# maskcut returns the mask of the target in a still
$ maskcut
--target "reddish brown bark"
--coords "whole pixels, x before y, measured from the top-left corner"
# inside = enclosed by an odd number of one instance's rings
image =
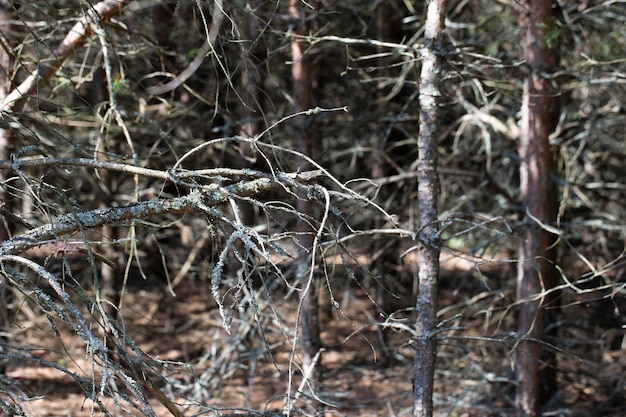
[[[519,247],[519,257],[517,295],[519,301],[518,332],[520,339],[517,350],[516,365],[517,392],[516,403],[518,416],[537,416],[542,402],[539,397],[548,395],[554,384],[553,368],[541,369],[542,356],[546,357],[542,342],[547,321],[546,308],[555,295],[547,296],[545,292],[555,286],[554,259],[550,259],[552,238],[542,225],[554,223],[556,214],[555,205],[558,201],[553,185],[549,179],[553,169],[553,159],[549,141],[553,126],[555,108],[551,81],[545,77],[557,65],[558,56],[556,51],[547,44],[549,38],[547,32],[552,26],[552,5],[550,1],[528,0],[524,3],[527,15],[522,17],[524,54],[529,71],[524,81],[522,112],[522,123],[518,149],[521,158],[520,175],[521,200],[526,213],[525,222],[527,226],[523,241]]]
[[[428,4],[424,44],[422,51],[422,64],[419,87],[420,120],[418,142],[418,235],[419,239],[418,250],[419,254],[418,293],[416,298],[415,351],[413,370],[414,417],[431,417],[433,413],[433,403],[434,375],[437,347],[437,338],[435,332],[437,325],[437,301],[440,246],[438,218],[438,203],[439,191],[437,177],[437,133],[439,126],[439,112],[441,57],[446,0],[430,0]]]
[[[312,266],[314,230],[310,227],[309,223],[301,219],[297,226],[299,243],[302,247],[298,260],[298,274],[305,277],[306,283],[302,298],[303,307],[302,312],[302,326],[303,363],[305,371],[311,370],[310,376],[311,380],[309,386],[314,389],[316,385],[321,379],[320,365],[314,363],[316,355],[318,355],[322,346],[320,332],[318,310],[318,279],[311,270]],[[290,0],[289,5],[290,22],[292,33],[291,45],[292,63],[292,95],[296,113],[312,108],[312,93],[313,77],[309,57],[305,54],[306,46],[299,37],[304,35],[308,32],[305,5],[299,0]],[[294,130],[294,144],[296,150],[308,156],[313,156],[315,152],[315,146],[309,121],[305,115],[298,115],[292,119]],[[315,218],[316,206],[309,201],[305,190],[299,190],[296,209],[304,218]],[[310,166],[306,161],[302,161],[299,167],[300,172],[310,170]]]

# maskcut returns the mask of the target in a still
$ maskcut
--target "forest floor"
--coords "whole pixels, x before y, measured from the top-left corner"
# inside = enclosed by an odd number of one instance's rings
[[[225,332],[208,283],[195,280],[178,285],[175,298],[163,288],[131,288],[126,296],[123,313],[125,329],[143,351],[167,364],[160,374],[149,376],[186,416],[252,415],[271,416],[283,409],[287,396],[296,397],[300,381],[299,359],[285,330],[298,314],[296,297],[277,292],[272,297],[273,303],[259,301],[260,308],[270,312],[259,318],[265,328],[263,343],[252,320],[243,320],[235,313],[231,334]],[[442,334],[436,375],[437,387],[434,399],[438,417],[512,416],[514,387],[512,368],[514,341],[512,335],[511,290],[490,290],[469,271],[444,270],[441,287],[441,317],[449,331]],[[350,289],[335,293],[340,308],[322,313],[324,352],[320,360],[324,371],[324,383],[316,388],[320,399],[327,403],[324,416],[412,416],[411,379],[413,353],[407,331],[387,330],[384,350],[374,324],[376,319],[372,303],[359,287],[349,285]],[[543,416],[626,416],[626,350],[623,342],[624,330],[595,325],[584,303],[574,303],[567,311],[558,344],[559,390],[545,409]],[[86,395],[70,376],[50,367],[44,367],[24,361],[11,361],[5,375],[17,383],[24,394],[21,405],[31,416],[94,416],[106,415]],[[84,341],[67,329],[59,328],[59,337],[52,336],[47,318],[34,316],[14,334],[13,344],[43,347],[31,354],[65,367],[72,372],[89,376],[94,366],[86,354]],[[102,403],[113,416],[142,415],[138,410],[126,411],[122,402],[103,395]],[[153,397],[150,402],[159,417],[171,414]],[[310,401],[301,394],[294,404],[305,410]],[[192,364],[191,368],[182,367],[179,363]],[[411,325],[397,318],[397,324]],[[404,307],[410,307],[408,295]]]

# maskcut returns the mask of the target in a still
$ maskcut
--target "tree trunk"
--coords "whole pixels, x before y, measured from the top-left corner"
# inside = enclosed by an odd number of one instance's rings
[[[14,54],[13,47],[15,43],[13,32],[14,28],[11,22],[16,20],[16,15],[14,7],[7,0],[0,0],[0,102],[4,101],[12,89]],[[0,127],[0,160],[9,160],[11,153],[15,151],[14,137],[10,129],[4,127]],[[3,211],[11,212],[13,208],[10,195],[4,187],[0,187],[0,201]],[[0,218],[0,242],[5,240],[10,237],[10,232],[7,217],[6,219],[3,214]],[[3,185],[6,178],[6,172],[0,170],[0,181]]]
[[[240,97],[241,101],[239,136],[250,138],[258,134],[263,130],[261,106],[260,107],[261,75],[256,63],[263,60],[257,57],[263,52],[259,46],[259,37],[261,33],[258,17],[255,13],[261,13],[263,3],[257,0],[250,3],[249,9],[245,11],[245,19],[241,32],[245,38],[242,44]],[[257,158],[257,153],[252,143],[248,142],[242,142],[237,145],[241,156],[240,167],[245,168],[253,168]],[[249,226],[253,224],[255,212],[252,204],[245,202],[238,202],[241,219],[242,223]]]
[[[303,219],[316,217],[317,207],[309,201],[305,190],[299,190],[297,194],[298,198],[296,208],[302,217],[298,221],[297,229],[299,242],[301,249],[299,254],[297,271],[298,277],[304,277],[305,285],[302,294],[302,322],[303,366],[309,390],[313,392],[321,381],[322,374],[319,362],[319,356],[322,346],[320,335],[318,308],[318,281],[315,271],[311,270],[315,255],[312,251],[315,231],[311,228],[308,222]],[[312,107],[312,96],[313,76],[309,57],[305,53],[306,44],[297,37],[307,34],[308,30],[304,7],[312,2],[304,3],[299,0],[290,0],[289,5],[290,23],[293,35],[291,39],[293,96],[296,112],[302,112]],[[316,148],[312,139],[311,125],[304,114],[293,117],[294,137],[294,144],[297,151],[310,157],[314,156]],[[309,162],[303,161],[298,168],[301,172],[311,169]]]
[[[9,95],[12,88],[13,76],[13,52],[12,48],[14,44],[13,25],[10,23],[16,19],[14,7],[7,1],[0,0],[0,103]],[[9,160],[15,146],[13,136],[11,130],[4,127],[0,127],[0,160]],[[4,187],[0,187],[0,202],[4,211],[12,212],[12,207],[10,195]],[[10,235],[8,221],[3,215],[0,219],[0,242],[6,240]],[[6,178],[6,172],[0,170],[0,181],[3,185]]]
[[[422,64],[419,87],[420,120],[418,142],[418,239],[419,264],[418,285],[418,293],[416,298],[415,351],[413,375],[414,417],[431,417],[433,413],[433,404],[434,374],[436,358],[437,340],[435,332],[437,325],[437,300],[440,245],[438,219],[438,199],[439,193],[437,175],[437,133],[439,125],[439,111],[441,60],[441,54],[443,42],[443,27],[446,0],[430,0],[428,4],[424,44],[422,51]]]
[[[112,319],[117,320],[121,298],[117,268],[104,261],[100,263],[99,283],[96,283],[98,294],[98,302],[102,302],[102,311]],[[117,173],[106,170],[99,171],[100,183],[99,208],[112,207],[116,201],[117,193]],[[107,86],[106,73],[103,68],[98,68],[94,73],[91,87],[90,104],[94,111],[110,98]],[[119,228],[108,225],[103,225],[101,239],[102,245],[100,250],[103,257],[115,265],[120,266],[119,260],[116,254],[116,249],[113,245],[119,237]],[[109,152],[121,152],[117,143],[109,144],[104,137],[99,137],[103,147],[100,155],[105,155]],[[102,317],[103,322],[106,330],[108,328],[107,317]]]
[[[12,82],[13,62],[12,52],[13,38],[11,21],[15,20],[15,11],[7,1],[0,1],[0,103],[9,94]],[[7,288],[6,281],[3,277],[0,281],[0,332],[10,333],[10,317],[11,313],[9,309],[10,299],[10,294]],[[14,138],[10,129],[0,127],[0,160],[9,160],[11,154],[14,150]],[[3,212],[12,213],[13,206],[11,195],[4,186],[0,186],[0,205]],[[10,237],[9,221],[2,212],[0,216],[0,242],[4,241]],[[0,183],[5,184],[7,171],[0,171]],[[0,373],[4,373],[7,364],[3,360],[0,364]],[[2,343],[6,341],[5,336],[1,336]]]
[[[374,284],[376,288],[376,305],[386,315],[390,314],[390,297],[388,288],[390,280],[385,272],[385,264],[386,254],[382,252],[383,246],[380,239],[374,239],[372,252],[378,256],[374,259],[374,272],[379,279]],[[372,179],[379,179],[384,177],[385,164],[383,155],[385,151],[388,135],[386,126],[375,136],[374,147],[377,151],[372,154],[371,171]],[[377,40],[382,41],[389,41],[390,16],[388,4],[382,2],[377,7],[376,24]],[[379,46],[377,51],[380,55],[377,61],[377,75],[379,82],[376,98],[382,101],[386,92],[383,87],[384,81],[390,77],[389,60],[383,47]],[[386,363],[391,359],[386,334],[384,328],[384,323],[379,323],[376,328],[381,346],[382,362]],[[372,222],[372,229],[376,230],[381,228],[384,222],[377,216]],[[381,190],[379,197],[383,200],[387,195]]]
[[[549,322],[545,308],[555,299],[554,294],[548,296],[545,292],[555,286],[554,259],[549,259],[555,251],[549,250],[554,240],[543,225],[552,224],[556,219],[556,207],[558,200],[554,184],[549,179],[553,169],[553,156],[548,138],[554,128],[553,124],[556,102],[553,98],[552,80],[546,78],[544,74],[549,74],[557,64],[558,54],[551,43],[555,39],[550,33],[552,26],[552,2],[540,0],[526,0],[524,4],[526,11],[520,22],[524,30],[523,45],[528,73],[524,81],[521,131],[518,146],[518,151],[521,159],[520,174],[521,201],[525,212],[525,235],[519,247],[519,257],[517,287],[517,298],[519,303],[518,334],[520,338],[517,350],[516,365],[517,394],[516,401],[518,417],[537,416],[541,405],[555,389],[554,356],[542,348],[544,329]],[[542,365],[543,359],[548,359],[547,368],[541,369]]]

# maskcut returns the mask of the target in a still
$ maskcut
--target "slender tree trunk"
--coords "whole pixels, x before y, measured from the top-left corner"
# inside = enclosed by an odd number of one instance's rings
[[[13,28],[9,22],[15,19],[15,14],[11,5],[6,1],[0,1],[0,102],[8,95],[11,89],[13,60],[12,53],[13,38],[12,34]],[[10,293],[7,288],[6,282],[3,277],[0,281],[0,332],[10,332],[10,317],[11,313],[9,309],[10,299]],[[8,160],[11,154],[14,150],[14,138],[10,129],[4,128],[0,128],[0,160]],[[11,197],[4,185],[6,178],[6,171],[0,171],[0,204],[3,211],[12,212],[13,206]],[[9,222],[3,213],[0,217],[0,242],[4,241],[10,237]],[[6,366],[6,361],[0,362],[0,373],[4,373]],[[1,336],[0,341],[5,342],[5,336]],[[2,348],[0,345],[0,352]]]
[[[438,199],[439,193],[437,175],[437,133],[439,125],[439,112],[441,57],[443,41],[443,28],[446,0],[429,0],[425,28],[424,46],[422,50],[422,64],[419,87],[420,120],[418,142],[418,235],[419,241],[418,246],[419,258],[418,293],[416,298],[415,351],[413,373],[414,417],[432,417],[433,411],[434,372],[436,360],[437,340],[435,332],[437,325],[437,300],[440,245],[438,219]]]
[[[554,252],[549,249],[554,240],[542,225],[551,224],[556,220],[555,205],[558,201],[554,185],[549,179],[553,169],[553,154],[550,148],[549,136],[553,128],[556,101],[553,97],[552,81],[544,77],[554,69],[558,60],[557,52],[549,42],[554,42],[556,38],[548,34],[552,27],[552,2],[541,0],[526,0],[523,4],[526,10],[521,22],[524,29],[523,45],[528,73],[524,81],[522,112],[522,123],[518,149],[521,158],[520,175],[521,201],[526,213],[525,218],[526,229],[524,238],[519,247],[519,258],[517,288],[517,298],[519,302],[518,332],[520,339],[516,355],[517,413],[519,417],[538,416],[542,400],[555,389],[554,367],[542,370],[542,359],[547,358],[554,365],[554,355],[547,355],[542,345],[545,327],[548,323],[545,308],[555,297],[546,295],[546,291],[555,286],[554,259],[548,259]]]
[[[303,369],[308,375],[308,387],[313,391],[321,380],[322,374],[319,362],[319,356],[322,345],[320,337],[320,332],[318,310],[318,278],[312,269],[312,259],[315,255],[312,251],[315,231],[311,229],[309,223],[300,219],[297,226],[299,244],[301,248],[298,260],[298,276],[305,278],[305,290],[302,295],[302,321]],[[305,53],[306,44],[301,42],[297,37],[308,33],[305,4],[299,0],[290,0],[289,5],[290,22],[293,36],[291,40],[293,97],[296,112],[301,112],[312,108],[312,94],[313,76],[309,57]],[[309,120],[305,115],[299,115],[293,118],[294,140],[296,150],[308,156],[313,156],[316,150]],[[299,190],[296,209],[304,218],[315,218],[317,207],[310,202],[305,191]],[[303,160],[299,167],[299,171],[306,171],[312,168]]]
[[[242,63],[240,96],[242,101],[241,105],[239,134],[244,137],[253,137],[262,131],[262,125],[260,101],[259,95],[261,80],[260,72],[256,65],[257,61],[257,54],[262,52],[258,44],[261,33],[258,19],[256,14],[262,6],[262,2],[256,0],[250,2],[241,31],[245,41],[242,45]],[[243,142],[238,145],[241,158],[240,167],[245,168],[253,168],[257,158],[256,150],[250,142]],[[240,202],[239,207],[242,224],[252,225],[254,220],[254,208],[252,204]]]
[[[386,256],[381,251],[383,245],[379,239],[373,241],[373,253],[377,255],[374,265],[374,272],[378,277],[378,282],[373,283],[376,287],[376,301],[377,307],[386,315],[390,313],[390,297],[388,293],[389,280],[385,271],[385,260]],[[387,129],[383,128],[379,132],[375,137],[374,147],[377,151],[372,154],[371,173],[373,179],[378,179],[384,177],[384,168],[385,164],[383,156],[388,138]],[[376,25],[377,39],[380,41],[389,41],[390,16],[388,3],[381,2],[377,8]],[[386,93],[382,86],[384,82],[389,76],[389,59],[384,48],[381,45],[378,49],[379,57],[377,61],[378,68],[377,73],[379,86],[377,90],[376,98],[379,100],[383,99]],[[381,347],[382,360],[386,362],[391,359],[386,336],[383,324],[377,325],[377,331]],[[378,229],[382,226],[383,222],[378,216],[372,222],[372,229]],[[384,199],[387,195],[381,191],[379,198]]]
[[[113,319],[117,319],[120,300],[119,283],[117,277],[118,269],[106,262],[100,262],[100,281],[99,296],[103,302],[103,311]],[[99,208],[111,207],[115,202],[117,195],[117,173],[106,170],[99,171],[101,192],[99,204]],[[109,99],[105,70],[99,67],[94,73],[90,98],[90,105],[95,110]],[[101,253],[107,260],[119,266],[115,249],[112,245],[118,239],[119,228],[103,224],[101,242],[102,242]],[[104,148],[101,153],[105,154],[109,151],[119,152],[119,149],[108,149],[109,144],[102,138]],[[108,319],[103,316],[103,324]],[[115,143],[112,148],[118,148]]]
[[[13,26],[9,23],[15,19],[15,11],[9,2],[5,0],[0,0],[0,102],[6,98],[12,89],[13,60]],[[14,150],[14,139],[11,130],[0,126],[0,160],[8,160],[11,154]],[[0,200],[3,210],[12,211],[12,202],[9,194],[4,186],[6,172],[0,170],[0,181],[3,185],[0,189]],[[5,240],[10,236],[8,222],[4,216],[0,216],[0,242]]]
[[[257,57],[262,51],[259,45],[259,37],[261,33],[259,22],[255,14],[262,5],[260,1],[256,0],[251,2],[249,9],[245,11],[245,21],[242,28],[242,36],[245,37],[242,46],[242,57],[241,86],[240,93],[242,100],[242,108],[240,114],[240,134],[245,137],[251,137],[258,133],[261,126],[260,120],[259,89],[259,85],[261,82],[260,72],[256,65]],[[242,149],[241,152],[243,157],[251,163],[257,159],[253,149]]]

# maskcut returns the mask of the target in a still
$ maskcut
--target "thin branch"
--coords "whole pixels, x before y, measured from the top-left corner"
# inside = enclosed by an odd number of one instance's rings
[[[283,181],[291,181],[296,180],[303,183],[311,182],[324,174],[318,170],[294,173],[285,173],[279,172],[274,175],[260,171],[249,169],[217,168],[194,170],[188,170],[180,168],[167,170],[158,170],[139,167],[124,163],[100,161],[87,158],[51,158],[45,157],[43,158],[4,160],[0,162],[0,170],[19,170],[26,167],[46,167],[50,166],[59,167],[84,167],[107,170],[139,175],[146,177],[160,179],[177,183],[181,180],[193,178],[210,177],[220,179],[236,177],[263,178],[277,179]]]
[[[54,58],[39,64],[38,68],[34,71],[0,103],[0,112],[19,111],[24,105],[29,95],[33,93],[52,77],[77,48],[81,46],[84,42],[92,33],[92,26],[97,20],[105,21],[109,20],[115,15],[120,13],[124,6],[131,2],[129,0],[103,0],[91,8],[73,27],[62,42],[53,52]]]

